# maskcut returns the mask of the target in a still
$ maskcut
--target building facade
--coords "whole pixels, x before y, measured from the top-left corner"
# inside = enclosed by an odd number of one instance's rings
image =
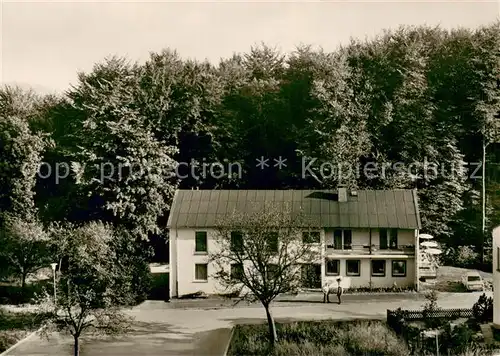
[[[363,288],[418,287],[418,233],[420,221],[416,192],[411,190],[365,191],[348,192],[344,187],[337,190],[307,191],[297,190],[255,191],[221,190],[210,191],[196,190],[180,190],[176,192],[168,223],[170,231],[170,295],[175,297],[200,291],[210,294],[225,293],[223,289],[212,276],[216,272],[209,260],[210,252],[217,248],[214,226],[218,218],[236,209],[244,209],[246,202],[261,203],[273,201],[290,202],[292,206],[317,219],[319,228],[315,231],[307,231],[307,243],[316,245],[317,261],[301,266],[302,272],[312,276],[303,287],[313,289],[320,288],[323,284],[334,281],[340,276],[348,280],[350,288]]]
[[[500,226],[495,227],[492,232],[493,238],[493,256],[492,260],[493,266],[492,265],[493,279],[493,327],[500,330]]]

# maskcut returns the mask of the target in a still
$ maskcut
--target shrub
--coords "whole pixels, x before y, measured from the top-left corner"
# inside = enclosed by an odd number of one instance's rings
[[[459,246],[455,252],[454,261],[454,266],[458,267],[469,268],[474,266],[478,262],[479,258],[479,254],[473,250],[470,246]]]
[[[444,332],[440,338],[441,351],[450,353],[454,355],[461,354],[471,350],[477,346],[473,339],[475,332],[469,328],[467,324],[458,325],[452,330],[449,322],[444,328]]]
[[[344,293],[346,294],[367,293],[401,293],[414,292],[417,290],[413,287],[405,287],[391,286],[393,287],[379,288],[362,287],[356,288],[350,288],[346,289]]]
[[[432,313],[438,310],[437,299],[438,301],[438,292],[435,290],[426,293],[425,298],[427,299],[427,303],[423,307],[423,316],[426,327],[430,328],[434,328],[438,327],[442,325],[443,321],[437,318],[432,318]]]
[[[472,307],[474,317],[478,322],[483,323],[489,322],[493,320],[493,298],[487,296],[483,293],[479,298],[477,302]]]
[[[4,285],[0,286],[0,304],[12,304],[14,305],[30,303],[38,295],[42,294],[46,288],[51,288],[51,281],[39,281],[32,284],[27,284],[22,290],[21,286],[15,285]]]

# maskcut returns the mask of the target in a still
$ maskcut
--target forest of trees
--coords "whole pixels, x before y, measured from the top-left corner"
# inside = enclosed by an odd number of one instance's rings
[[[375,39],[364,41],[355,40],[332,53],[303,46],[288,55],[263,45],[221,61],[218,65],[184,59],[173,50],[152,53],[145,63],[131,63],[125,58],[111,58],[95,65],[91,73],[79,73],[78,82],[63,95],[43,95],[13,87],[4,87],[0,92],[0,222],[6,214],[39,220],[43,224],[67,221],[76,225],[99,220],[126,229],[140,240],[150,240],[157,248],[157,259],[166,258],[167,250],[161,242],[167,239],[166,223],[173,194],[177,188],[222,189],[323,189],[334,188],[340,183],[361,189],[418,188],[423,229],[448,247],[471,246],[479,253],[484,238],[487,247],[493,226],[500,223],[500,155],[498,133],[500,106],[500,26],[498,22],[475,30],[459,29],[451,31],[428,27],[403,28],[385,32]],[[437,162],[446,174],[424,176],[424,165],[402,174],[393,166],[386,168],[384,178],[350,175],[339,182],[338,175],[303,175],[303,157],[315,157],[317,162],[346,163],[352,165]],[[202,162],[240,163],[242,176],[182,178],[168,173],[180,162]],[[486,161],[486,218],[483,230],[481,165],[484,150]],[[272,160],[265,171],[256,167],[256,160],[262,156]],[[273,158],[286,159],[286,167],[273,167]],[[133,169],[140,166],[143,170],[140,175]],[[107,179],[100,179],[104,169]]]

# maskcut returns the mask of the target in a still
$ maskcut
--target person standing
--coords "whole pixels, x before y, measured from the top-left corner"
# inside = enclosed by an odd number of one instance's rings
[[[338,285],[337,290],[338,304],[341,304],[341,298],[343,293],[343,289],[341,285],[341,278],[339,278],[337,279]]]

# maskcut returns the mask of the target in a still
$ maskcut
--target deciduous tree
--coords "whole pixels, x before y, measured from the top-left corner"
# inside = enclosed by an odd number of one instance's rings
[[[269,329],[270,342],[274,344],[277,340],[277,334],[274,320],[270,309],[271,303],[278,295],[295,291],[300,287],[301,271],[299,264],[312,262],[319,254],[311,244],[303,243],[302,236],[302,231],[308,231],[315,228],[313,221],[309,221],[298,211],[292,211],[287,204],[270,203],[263,207],[255,207],[252,212],[234,212],[219,221],[217,225],[213,251],[210,255],[210,260],[215,266],[217,271],[214,277],[227,292],[241,291],[240,299],[261,301],[266,313]]]
[[[116,248],[116,239],[120,238],[115,234],[110,226],[95,222],[83,226],[74,228],[69,227],[55,229],[58,235],[60,248],[58,252],[62,264],[57,282],[57,296],[55,300],[53,295],[47,294],[42,298],[40,312],[53,311],[48,326],[43,332],[43,336],[50,337],[50,332],[55,331],[67,332],[74,338],[74,355],[79,356],[79,341],[82,333],[97,334],[115,334],[125,332],[130,326],[132,320],[123,309],[128,306],[133,305],[137,295],[133,285],[133,276],[129,267],[119,263],[120,260],[127,261],[118,253],[124,251]]]
[[[38,219],[28,213],[24,218],[13,216],[6,216],[0,234],[0,253],[1,265],[13,274],[18,277],[23,291],[25,287],[27,277],[44,267],[48,267],[51,262],[50,257],[50,244],[49,237],[44,227]]]

